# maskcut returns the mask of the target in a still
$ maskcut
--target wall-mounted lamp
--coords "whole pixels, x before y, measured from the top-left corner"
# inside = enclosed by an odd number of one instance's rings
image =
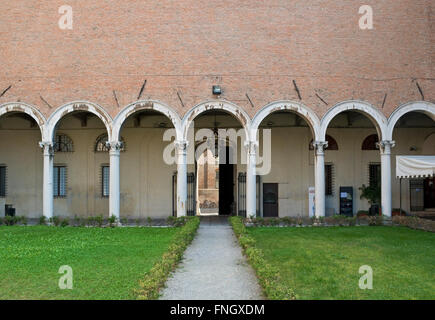
[[[218,85],[213,85],[212,87],[212,91],[213,95],[220,95],[222,94],[222,90],[220,86]]]

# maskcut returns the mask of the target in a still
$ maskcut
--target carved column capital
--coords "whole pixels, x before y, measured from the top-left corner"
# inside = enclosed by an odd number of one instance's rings
[[[182,140],[177,140],[174,142],[175,144],[176,149],[179,154],[185,154],[187,153],[187,149],[189,144],[188,141]]]
[[[249,155],[256,155],[257,153],[258,148],[259,144],[257,141],[245,141],[244,145],[247,150]]]
[[[392,149],[395,145],[395,141],[391,140],[384,140],[379,142],[378,141],[377,145],[379,148],[381,152],[381,154],[390,154],[391,152],[391,147]]]
[[[107,141],[106,143],[106,147],[108,148],[110,152],[114,152],[119,153],[122,149],[124,147],[124,143],[121,141],[113,141],[111,142]]]
[[[54,154],[53,142],[49,141],[40,141],[39,144],[39,146],[43,149],[44,155],[53,156]]]
[[[316,155],[324,155],[325,150],[328,146],[328,142],[326,141],[313,141],[312,145],[316,153]]]

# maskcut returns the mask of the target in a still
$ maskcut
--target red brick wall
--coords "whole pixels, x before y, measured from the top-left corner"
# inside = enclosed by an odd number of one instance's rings
[[[190,108],[201,101],[212,98],[211,89],[212,84],[220,84],[224,91],[222,97],[244,107],[251,116],[266,103],[282,99],[298,99],[291,80],[295,80],[302,94],[302,102],[321,115],[336,103],[353,98],[367,101],[380,108],[385,94],[389,94],[383,111],[387,115],[400,104],[421,98],[415,83],[416,78],[424,92],[426,100],[435,101],[435,26],[432,0],[329,0],[227,0],[209,1],[187,0],[151,0],[141,1],[89,0],[47,1],[16,0],[0,2],[0,93],[11,84],[11,89],[0,99],[0,103],[17,100],[35,105],[47,116],[58,106],[74,100],[87,100],[101,104],[113,116],[119,111],[113,96],[114,89],[122,107],[136,99],[144,78],[148,81],[142,98],[157,99],[172,106],[182,115]],[[372,5],[374,12],[374,30],[365,31],[358,29],[359,7],[365,4]],[[74,30],[60,30],[58,7],[64,4],[72,5],[74,13]],[[177,96],[178,90],[186,107],[183,108]],[[40,98],[40,94],[53,108],[48,108]],[[247,100],[246,92],[256,107],[254,109]],[[315,93],[320,95],[329,105],[322,103]]]

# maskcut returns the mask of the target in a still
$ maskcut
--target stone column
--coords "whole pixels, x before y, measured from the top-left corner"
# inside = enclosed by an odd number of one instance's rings
[[[123,146],[123,143],[119,141],[115,141],[111,142],[107,142],[107,147],[109,148],[110,162],[109,188],[109,217],[114,216],[119,222],[120,216],[120,152]]]
[[[315,152],[315,217],[325,217],[325,162],[324,157],[325,159],[325,154],[324,150],[328,147],[328,141],[314,141],[313,145]]]
[[[252,216],[256,217],[256,161],[256,157],[258,145],[258,141],[246,141],[245,145],[247,152],[247,162],[246,185],[246,217],[249,218]]]
[[[177,155],[177,217],[186,216],[187,212],[186,208],[187,202],[187,153],[188,141],[176,141],[175,143]]]
[[[43,215],[48,219],[53,217],[53,158],[54,160],[53,143],[51,142],[43,141],[38,144],[43,148],[43,155],[44,159],[43,164]]]
[[[378,143],[379,148],[381,156],[381,200],[382,214],[386,216],[391,217],[392,213],[392,206],[391,171],[391,150],[395,145],[394,141],[385,140]]]

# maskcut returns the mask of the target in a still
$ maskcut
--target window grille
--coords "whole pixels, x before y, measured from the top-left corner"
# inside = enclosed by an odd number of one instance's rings
[[[334,168],[332,164],[325,164],[325,195],[327,196],[331,196],[333,195],[334,177]]]
[[[66,173],[66,166],[54,166],[53,171],[53,193],[54,197],[66,197],[66,178],[67,180]]]
[[[246,172],[239,172],[238,177],[238,216],[246,217]]]
[[[109,147],[107,145],[108,139],[108,135],[105,133],[97,137],[95,145],[95,151],[98,152],[107,152],[109,151]],[[125,143],[123,138],[121,138],[122,144],[121,151],[125,151]]]
[[[110,191],[109,185],[110,181],[110,167],[106,165],[103,165],[102,168],[102,197],[109,197]]]
[[[54,152],[73,152],[74,150],[73,146],[73,142],[71,138],[64,134],[57,134],[55,140],[53,150],[54,148]]]

